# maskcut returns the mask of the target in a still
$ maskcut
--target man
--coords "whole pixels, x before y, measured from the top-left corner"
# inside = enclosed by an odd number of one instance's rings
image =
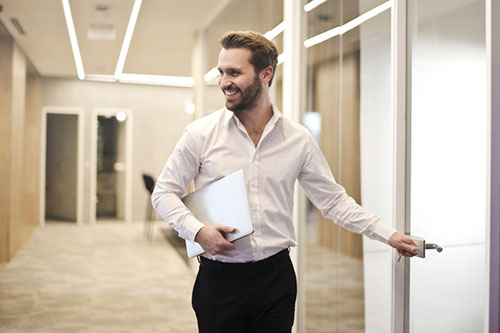
[[[198,242],[207,253],[201,257],[200,267],[193,291],[192,302],[197,318],[200,332],[290,332],[293,324],[296,293],[296,277],[288,253],[288,248],[297,245],[292,220],[294,183],[298,179],[310,199],[323,215],[350,230],[387,243],[406,256],[413,256],[417,248],[412,240],[379,221],[377,217],[360,207],[334,179],[323,155],[307,129],[295,122],[284,117],[270,102],[269,91],[276,69],[278,53],[275,46],[261,35],[253,32],[229,32],[221,38],[222,49],[218,58],[219,83],[226,100],[226,108],[199,119],[187,126],[160,176],[152,197],[153,204],[158,213],[178,231],[180,237]],[[231,243],[225,239],[225,235],[235,231],[230,226],[205,226],[193,216],[180,200],[190,182],[194,179],[196,190],[239,169],[244,170],[254,230],[253,234]]]

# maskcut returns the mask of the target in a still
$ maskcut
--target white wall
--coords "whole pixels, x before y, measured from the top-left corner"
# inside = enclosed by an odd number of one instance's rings
[[[192,115],[188,115],[185,111],[185,102],[191,98],[192,92],[190,88],[182,88],[142,85],[94,82],[65,79],[43,78],[42,83],[42,107],[52,106],[65,107],[81,107],[85,110],[84,157],[84,222],[89,221],[90,204],[89,193],[90,189],[91,113],[94,108],[118,108],[131,109],[133,113],[133,133],[132,216],[132,220],[144,220],[147,194],[143,184],[141,173],[146,172],[158,177],[169,155],[173,149],[185,126],[192,121]]]

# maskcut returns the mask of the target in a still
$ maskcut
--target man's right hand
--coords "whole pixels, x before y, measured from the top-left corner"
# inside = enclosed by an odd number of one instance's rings
[[[227,233],[231,233],[236,231],[236,229],[228,226],[214,225],[209,226],[205,226],[200,229],[196,235],[195,241],[199,243],[206,252],[212,255],[214,255],[233,250],[235,249],[235,245],[227,240],[224,236]]]

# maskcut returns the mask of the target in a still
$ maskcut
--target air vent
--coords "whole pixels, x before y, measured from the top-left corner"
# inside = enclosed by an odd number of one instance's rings
[[[114,26],[113,25],[97,24],[94,24],[90,25],[87,32],[87,36],[88,40],[95,41],[114,41],[116,37],[116,30]]]
[[[26,35],[26,34],[22,26],[17,18],[11,17],[10,20],[11,21],[13,25],[16,29],[18,31],[19,35],[23,35],[22,36]]]
[[[93,8],[93,15],[96,17],[105,18],[109,17],[111,6],[108,4],[101,3],[99,4],[95,4]]]

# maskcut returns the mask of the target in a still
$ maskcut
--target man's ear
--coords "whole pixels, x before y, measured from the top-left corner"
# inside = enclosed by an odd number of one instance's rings
[[[261,70],[259,77],[260,75],[260,80],[263,85],[268,84],[271,79],[273,75],[273,70],[272,66],[269,66]]]

